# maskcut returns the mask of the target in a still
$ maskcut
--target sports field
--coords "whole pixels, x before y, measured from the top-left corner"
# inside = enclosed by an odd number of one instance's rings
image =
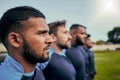
[[[95,54],[95,65],[97,73],[96,78],[95,76],[95,80],[120,80],[120,51],[95,51],[94,54],[95,52],[94,56]]]

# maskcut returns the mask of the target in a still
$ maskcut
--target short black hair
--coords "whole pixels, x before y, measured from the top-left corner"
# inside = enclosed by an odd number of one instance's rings
[[[43,13],[36,9],[32,7],[28,6],[17,6],[19,7],[12,8],[6,11],[1,18],[0,23],[0,38],[3,44],[5,45],[6,40],[8,35],[11,31],[16,31],[22,28],[22,26],[20,24],[21,21],[27,20],[32,17],[36,18],[39,17],[46,19],[45,18],[45,17]]]
[[[89,38],[92,36],[90,34],[86,34],[86,37]]]
[[[86,36],[85,41],[90,39],[91,35],[90,34],[86,34]]]
[[[57,21],[49,23],[48,26],[50,30],[49,29],[49,34],[55,34],[55,36],[58,28],[59,27],[66,24],[66,21],[64,20],[60,20],[62,21]]]
[[[80,24],[72,24],[70,28],[70,31],[74,29],[76,29],[77,31],[78,27],[82,27],[86,29],[86,27]]]

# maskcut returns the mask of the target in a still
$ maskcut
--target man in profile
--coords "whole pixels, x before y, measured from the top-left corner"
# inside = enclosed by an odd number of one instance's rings
[[[82,52],[83,50],[83,46],[85,42],[86,34],[86,27],[82,26],[84,25],[77,24],[73,24],[70,28],[70,33],[72,37],[71,41],[72,45],[71,48],[66,50],[66,55],[70,60],[74,66],[76,71],[76,80],[86,80],[87,76],[85,75],[87,75],[86,70],[86,59],[84,53]]]
[[[85,40],[84,49],[85,51],[88,55],[89,66],[88,67],[88,72],[89,76],[88,74],[88,80],[94,80],[95,75],[96,73],[95,66],[94,57],[94,53],[89,49],[91,49],[93,45],[91,39],[90,40],[91,35],[89,34],[88,33]]]
[[[0,38],[2,42],[5,46],[8,52],[8,54],[3,63],[1,63],[0,68],[0,79],[3,80],[45,80],[43,75],[40,69],[35,68],[36,64],[38,63],[42,63],[48,60],[49,59],[48,52],[49,54],[49,49],[52,42],[52,38],[49,35],[49,29],[46,23],[44,14],[42,13],[38,10],[32,7],[26,6],[20,6],[18,7],[12,8],[5,12],[1,18],[0,23]]]
[[[50,36],[53,38],[54,42],[52,44],[51,53],[51,55],[52,53],[51,58],[47,66],[44,71],[43,71],[46,78],[46,80],[75,80],[76,72],[72,64],[68,58],[67,59],[65,52],[67,51],[65,50],[71,47],[71,41],[70,41],[72,37],[71,36],[65,27],[66,22],[64,20],[62,21],[56,21],[48,24],[48,25],[50,29]]]

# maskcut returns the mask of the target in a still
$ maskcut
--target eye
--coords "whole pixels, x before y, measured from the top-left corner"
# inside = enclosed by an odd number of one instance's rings
[[[69,32],[67,31],[63,32],[66,34]]]
[[[82,33],[80,34],[85,35],[87,34],[82,32]]]
[[[41,35],[48,34],[48,31],[39,31],[38,34]]]

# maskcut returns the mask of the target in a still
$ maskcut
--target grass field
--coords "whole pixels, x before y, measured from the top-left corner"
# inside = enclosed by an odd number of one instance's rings
[[[95,54],[95,65],[97,73],[95,77],[95,80],[120,80],[120,51],[95,51],[94,54],[95,52],[94,56]]]

